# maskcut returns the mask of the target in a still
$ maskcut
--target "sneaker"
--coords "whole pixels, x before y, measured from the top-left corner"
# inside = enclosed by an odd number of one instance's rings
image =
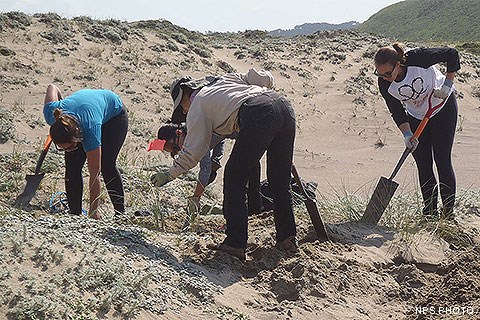
[[[294,236],[290,236],[288,237],[282,241],[276,243],[276,247],[287,252],[289,252],[293,253],[298,251],[298,247],[296,239]]]
[[[246,261],[245,249],[232,247],[223,243],[218,243],[220,244],[209,244],[208,243],[207,248],[211,250],[220,251],[224,252],[230,255],[238,258],[242,261]]]

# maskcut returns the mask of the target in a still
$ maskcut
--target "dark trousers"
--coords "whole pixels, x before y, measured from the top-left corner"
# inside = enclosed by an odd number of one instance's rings
[[[455,202],[456,186],[456,180],[451,157],[452,148],[454,139],[457,121],[457,104],[455,96],[452,94],[439,112],[430,119],[419,139],[419,144],[413,155],[417,166],[424,205],[423,213],[428,215],[435,214],[437,208],[438,188],[438,184],[434,174],[433,165],[434,160],[438,173],[439,187],[443,205],[443,214],[450,217],[453,213],[453,207]],[[412,130],[415,130],[421,121],[409,116],[409,122]]]
[[[262,212],[262,201],[260,189],[261,166],[259,161],[256,166],[252,169],[248,181],[247,196],[247,200],[248,214],[250,215],[257,214]]]
[[[116,214],[125,212],[123,182],[119,171],[116,165],[116,161],[121,148],[125,140],[128,127],[128,117],[127,113],[124,109],[121,114],[118,115],[102,125],[101,166],[101,173]],[[82,207],[83,182],[82,171],[86,158],[86,154],[81,144],[77,150],[70,152],[65,152],[65,162],[66,166],[65,179],[66,190],[70,213],[75,214],[80,214]]]
[[[259,161],[265,152],[267,152],[267,178],[272,187],[274,207],[274,216],[277,241],[282,241],[288,237],[297,235],[292,205],[292,198],[290,188],[291,171],[295,133],[295,118],[293,109],[286,99],[275,93],[270,92],[249,99],[241,106],[238,116],[240,130],[225,169],[224,180],[224,196],[223,211],[226,222],[226,238],[223,243],[238,248],[246,248],[248,235],[248,213],[246,201],[246,189],[247,183],[253,171],[259,165]]]

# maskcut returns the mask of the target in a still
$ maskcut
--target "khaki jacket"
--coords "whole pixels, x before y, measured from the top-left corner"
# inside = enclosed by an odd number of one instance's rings
[[[238,111],[242,104],[248,99],[259,95],[274,88],[274,78],[270,72],[263,70],[258,71],[252,68],[246,73],[230,73],[221,77],[213,84],[202,88],[196,95],[191,103],[190,108],[187,114],[186,122],[188,130],[182,149],[169,171],[173,179],[193,168],[201,159],[209,149],[212,134],[227,136],[234,133],[239,132],[238,117]]]

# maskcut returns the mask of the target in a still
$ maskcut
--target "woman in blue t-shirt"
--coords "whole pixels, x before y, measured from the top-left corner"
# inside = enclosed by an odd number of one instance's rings
[[[108,90],[101,90],[86,89],[80,90],[63,99],[57,86],[50,84],[47,88],[43,111],[46,122],[50,125],[50,135],[58,150],[65,151],[65,163],[66,167],[65,178],[66,190],[70,213],[75,214],[80,214],[82,209],[82,198],[83,188],[82,169],[86,159],[90,175],[89,182],[90,199],[89,216],[99,219],[100,215],[98,211],[99,199],[101,186],[100,181],[101,172],[116,214],[121,214],[125,212],[123,182],[116,164],[117,157],[126,137],[128,126],[128,118],[126,109],[118,95]]]
[[[402,44],[396,43],[391,46],[380,48],[377,52],[374,59],[379,88],[394,121],[403,134],[406,147],[411,149],[417,166],[424,205],[423,213],[427,216],[434,216],[438,214],[437,208],[438,188],[442,199],[443,209],[440,213],[447,218],[454,218],[453,212],[456,189],[456,182],[451,155],[457,120],[457,103],[454,93],[453,81],[456,73],[460,68],[459,54],[456,49],[447,47],[437,48],[417,48],[405,52]],[[416,130],[429,108],[429,96],[433,107],[445,101],[444,105],[433,113],[426,127],[418,139],[414,137],[412,131]],[[446,63],[446,75],[442,74],[434,65],[438,63]],[[433,167],[434,160],[437,168],[439,184],[435,177]]]

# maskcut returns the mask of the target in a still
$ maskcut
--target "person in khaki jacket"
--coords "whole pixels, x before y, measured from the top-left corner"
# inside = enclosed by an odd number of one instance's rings
[[[291,171],[295,133],[295,116],[292,106],[284,97],[273,91],[274,79],[269,71],[251,69],[246,73],[229,73],[198,89],[194,89],[179,82],[174,82],[171,92],[174,99],[174,108],[186,113],[186,125],[189,131],[185,134],[182,130],[176,130],[176,136],[165,143],[165,150],[179,153],[169,170],[158,172],[150,178],[154,186],[162,186],[194,167],[209,149],[212,134],[226,136],[237,133],[236,140],[231,154],[225,167],[223,191],[224,195],[223,212],[226,222],[226,237],[222,243],[208,245],[211,250],[219,250],[244,260],[248,234],[248,214],[246,202],[246,187],[250,174],[265,152],[267,152],[267,177],[273,191],[274,215],[277,245],[281,248],[291,251],[297,250],[296,238],[296,227],[293,212],[290,188]]]

